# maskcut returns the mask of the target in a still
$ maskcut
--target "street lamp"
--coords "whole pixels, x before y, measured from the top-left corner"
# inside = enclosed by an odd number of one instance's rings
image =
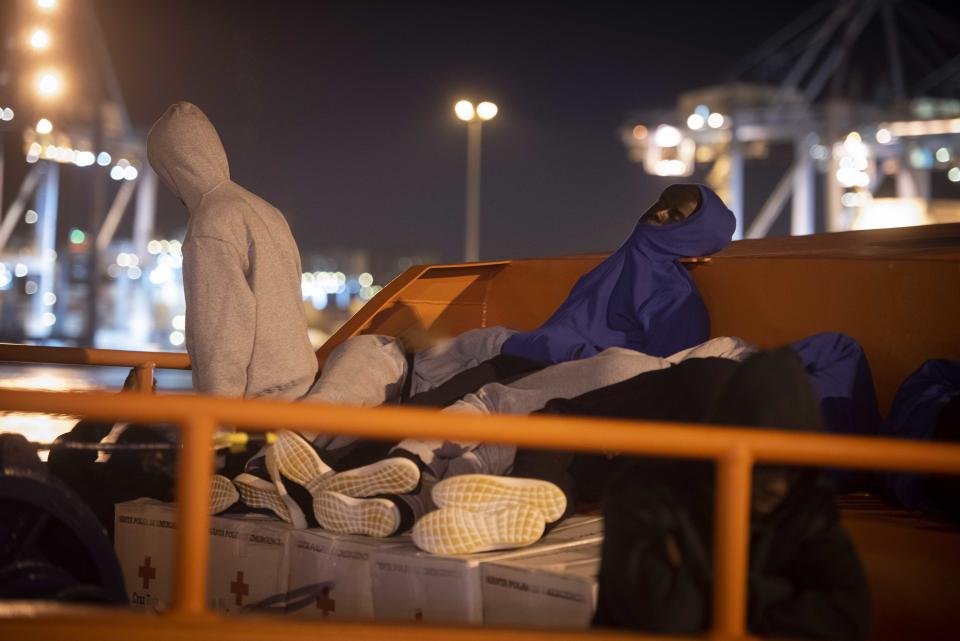
[[[484,101],[475,106],[469,100],[459,100],[454,107],[456,116],[468,124],[467,166],[464,262],[474,262],[479,260],[480,183],[482,122],[494,119],[498,112],[497,105],[488,101]]]

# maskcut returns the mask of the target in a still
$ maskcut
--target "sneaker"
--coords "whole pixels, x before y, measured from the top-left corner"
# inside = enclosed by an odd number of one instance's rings
[[[333,470],[321,460],[313,446],[306,439],[293,432],[285,430],[277,432],[275,442],[267,449],[268,463],[271,456],[277,470],[286,478],[304,487],[313,494],[316,488],[324,478],[333,474]]]
[[[242,473],[234,478],[233,482],[244,504],[256,508],[267,509],[273,512],[277,517],[299,529],[306,528],[306,523],[303,515],[298,509],[292,514],[290,510],[277,491],[273,483],[247,473]]]
[[[375,537],[387,537],[392,535],[399,529],[401,517],[399,509],[392,501],[384,498],[355,498],[334,492],[326,491],[318,494],[314,501],[314,512],[317,520],[324,529],[337,533],[358,534]]]
[[[520,504],[535,508],[541,512],[548,524],[563,517],[568,502],[563,491],[553,483],[535,479],[506,477],[480,474],[467,474],[448,478],[437,483],[432,490],[433,501],[439,508],[455,508],[475,512],[487,512],[501,509],[514,504]]]
[[[480,512],[457,508],[444,508],[428,513],[413,526],[412,534],[414,545],[427,552],[440,555],[457,555],[527,546],[536,542],[543,536],[546,521],[543,514],[535,508],[525,504],[515,504],[497,510]]]
[[[220,475],[214,475],[210,487],[210,514],[218,514],[224,511],[233,505],[239,500],[240,496],[237,489],[229,479]]]
[[[321,480],[316,487],[323,492],[333,492],[356,498],[363,498],[386,494],[405,494],[414,491],[420,483],[420,469],[414,461],[406,458],[392,457],[356,469],[334,474]]]

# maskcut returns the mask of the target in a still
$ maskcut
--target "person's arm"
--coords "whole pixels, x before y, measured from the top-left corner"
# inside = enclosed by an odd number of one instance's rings
[[[817,639],[864,639],[869,631],[871,611],[868,585],[856,551],[839,521],[812,536],[804,539],[798,547],[789,577],[764,575],[752,577],[750,583],[751,610],[750,632],[761,636],[794,637]]]
[[[191,358],[195,391],[200,393],[230,396],[243,396],[246,389],[248,367],[252,355],[257,318],[255,299],[246,278],[243,263],[234,247],[220,239],[202,236],[192,238],[184,250],[184,284],[186,303],[187,348]]]

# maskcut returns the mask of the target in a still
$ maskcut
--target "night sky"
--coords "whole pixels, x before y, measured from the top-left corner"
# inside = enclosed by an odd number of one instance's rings
[[[724,71],[798,11],[781,3],[693,3],[511,2],[507,3],[321,2],[206,2],[165,0],[161,2],[95,2],[134,125],[146,129],[170,102],[185,98],[201,106],[218,128],[230,157],[233,179],[276,204],[287,216],[304,254],[330,247],[356,247],[373,251],[428,252],[443,260],[457,260],[462,253],[466,128],[452,113],[452,104],[461,97],[493,100],[501,107],[499,116],[484,128],[481,251],[482,258],[537,256],[613,249],[629,231],[637,217],[668,181],[646,176],[639,165],[629,162],[615,132],[631,110],[673,105],[679,91],[718,82]],[[163,197],[158,212],[158,227],[169,233],[185,223],[186,214],[175,199]]]
[[[197,103],[218,127],[230,158],[234,179],[274,203],[287,215],[304,255],[328,248],[361,248],[376,252],[433,254],[439,260],[458,260],[462,254],[466,128],[451,112],[457,98],[491,99],[501,107],[500,115],[484,128],[481,258],[521,257],[608,250],[617,246],[639,215],[669,181],[645,175],[639,165],[629,162],[616,131],[631,111],[673,106],[679,92],[721,82],[728,68],[803,10],[807,3],[755,2],[546,2],[493,3],[186,1],[125,2],[102,0],[94,2],[135,127],[144,132],[169,103],[183,99]],[[157,215],[160,232],[171,236],[186,223],[186,212],[176,200],[163,193]]]

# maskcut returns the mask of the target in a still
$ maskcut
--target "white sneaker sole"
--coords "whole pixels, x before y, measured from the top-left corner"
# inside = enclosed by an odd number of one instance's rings
[[[436,555],[456,555],[522,547],[533,544],[543,536],[545,521],[543,514],[535,508],[520,503],[502,509],[488,512],[478,512],[455,508],[443,508],[427,514],[418,521],[412,531],[413,543],[422,550]]]
[[[549,482],[535,479],[517,478],[478,474],[468,474],[449,478],[439,482],[433,487],[431,495],[435,504],[442,508],[457,508],[477,512],[486,512],[502,509],[513,504],[522,504],[535,508],[541,512],[548,523],[556,521],[564,514],[567,504],[566,496],[557,486]]]
[[[388,537],[396,532],[400,523],[400,514],[398,508],[388,499],[370,499],[354,498],[334,492],[321,492],[314,500],[314,511],[316,519],[323,528],[333,532],[347,534],[359,534],[375,537]]]
[[[271,510],[282,520],[288,523],[293,523],[290,512],[273,484],[250,474],[242,473],[235,477],[233,482],[240,496],[241,501],[246,505],[252,507]]]
[[[333,492],[356,498],[364,498],[381,494],[405,494],[414,490],[420,482],[420,471],[416,463],[406,458],[394,457],[375,462],[369,465],[322,478],[315,488],[306,488],[315,496],[321,492]]]
[[[270,447],[267,453],[267,457],[272,457],[278,471],[286,478],[308,489],[312,486],[316,486],[322,478],[332,473],[332,469],[323,462],[311,444],[298,434],[286,430],[278,431],[276,440]]]
[[[214,475],[211,483],[210,492],[210,514],[219,514],[233,505],[239,500],[240,496],[237,489],[229,479],[220,475]]]

